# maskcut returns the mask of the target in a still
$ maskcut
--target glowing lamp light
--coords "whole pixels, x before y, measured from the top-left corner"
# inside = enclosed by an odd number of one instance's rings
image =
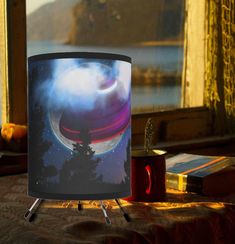
[[[84,200],[94,199],[99,200],[126,197],[130,195],[130,141],[131,129],[130,125],[131,109],[131,59],[124,55],[101,53],[52,53],[29,57],[28,102],[29,128],[29,153],[28,163],[29,183],[28,192],[30,196],[49,199]]]

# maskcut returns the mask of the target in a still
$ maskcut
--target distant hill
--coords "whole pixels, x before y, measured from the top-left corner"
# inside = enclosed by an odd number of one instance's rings
[[[74,45],[117,45],[132,44],[141,42],[164,41],[173,41],[182,39],[182,27],[180,23],[182,19],[183,0],[93,0],[58,0],[54,2],[46,4],[32,14],[28,16],[28,40],[55,40],[64,41]]]
[[[117,0],[83,0],[74,7],[74,18],[73,27],[70,34],[69,43],[76,45],[115,45],[130,44],[149,41],[164,41],[182,39],[182,27],[180,23],[182,19],[183,0]]]
[[[73,16],[72,12],[73,8],[80,0],[57,0],[50,3],[45,4],[35,11],[27,16],[27,38],[30,40],[50,40],[61,41],[63,42],[68,40],[69,35],[73,20]]]

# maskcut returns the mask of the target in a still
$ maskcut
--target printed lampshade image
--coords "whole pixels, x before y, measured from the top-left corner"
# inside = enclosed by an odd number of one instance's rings
[[[130,122],[131,116],[131,59],[124,55],[101,53],[52,53],[33,56],[28,59],[28,105],[29,127],[28,163],[29,183],[28,192],[30,196],[49,199],[109,199],[130,196],[130,146],[131,126]]]

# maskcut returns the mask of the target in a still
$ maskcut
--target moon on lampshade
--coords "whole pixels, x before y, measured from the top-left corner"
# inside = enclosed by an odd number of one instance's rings
[[[117,146],[121,139],[125,130],[129,124],[130,120],[130,101],[129,97],[124,99],[123,96],[125,93],[124,79],[117,79],[118,70],[107,65],[95,62],[86,62],[67,70],[62,73],[54,81],[53,89],[54,96],[51,97],[49,103],[49,119],[52,131],[58,140],[65,146],[73,151],[73,144],[78,143],[83,143],[81,136],[87,130],[87,136],[91,142],[91,146],[95,153],[99,154],[107,152]]]

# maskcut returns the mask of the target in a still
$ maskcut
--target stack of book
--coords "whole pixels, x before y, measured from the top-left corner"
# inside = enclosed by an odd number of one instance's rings
[[[176,189],[181,191],[194,192],[199,193],[205,195],[223,195],[233,193],[235,193],[235,158],[231,157],[221,156],[206,156],[190,154],[182,153],[175,156],[166,159],[166,187]]]

